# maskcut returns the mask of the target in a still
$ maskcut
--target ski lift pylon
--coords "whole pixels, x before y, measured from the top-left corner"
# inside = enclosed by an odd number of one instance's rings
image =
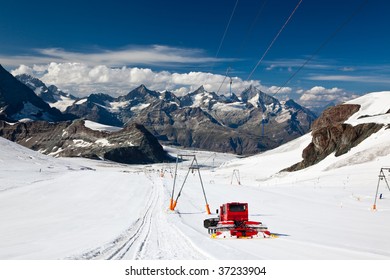
[[[379,190],[380,183],[381,181],[385,181],[387,187],[390,192],[390,187],[385,174],[384,171],[386,171],[390,172],[390,168],[384,167],[382,167],[379,174],[375,197],[373,207],[372,205],[372,210],[377,210],[376,201],[377,203],[377,198]]]
[[[193,173],[197,171],[198,173],[201,186],[205,201],[206,205],[206,210],[207,214],[211,214],[209,205],[207,199],[200,171],[200,167],[196,158],[196,155],[192,154],[193,155],[189,155],[179,154],[181,155],[177,155],[173,186],[170,203],[170,210],[174,210],[177,204],[177,202],[180,196],[189,174],[191,172]],[[188,157],[193,159],[192,160],[180,189],[175,200],[174,199],[174,195],[177,178],[177,172],[179,160],[180,157],[181,161],[184,157]]]

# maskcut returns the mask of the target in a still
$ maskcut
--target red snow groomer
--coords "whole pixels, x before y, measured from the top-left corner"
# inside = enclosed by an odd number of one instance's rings
[[[232,203],[226,203],[220,206],[219,214],[219,218],[211,218],[204,220],[204,227],[208,229],[208,233],[211,234],[211,238],[229,238],[233,237],[240,238],[267,238],[271,236],[271,234],[268,230],[267,227],[260,222],[252,221],[248,221],[248,203],[230,202]]]

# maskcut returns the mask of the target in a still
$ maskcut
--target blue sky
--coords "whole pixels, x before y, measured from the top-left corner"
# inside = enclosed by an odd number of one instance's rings
[[[128,91],[141,82],[156,90],[169,89],[179,94],[205,84],[207,89],[217,91],[228,68],[233,79],[233,90],[238,92],[251,83],[270,93],[275,93],[280,86],[286,86],[277,93],[282,99],[287,95],[306,105],[320,105],[332,101],[339,102],[369,92],[389,89],[390,59],[390,2],[383,0],[280,0],[168,1],[81,1],[3,1],[0,13],[0,63],[15,74],[26,72],[35,75],[48,84],[54,83],[64,89],[80,95],[99,90],[118,95]],[[298,4],[300,4],[256,69],[256,65]],[[296,72],[309,57],[313,58],[300,71]],[[229,85],[225,82],[220,93],[226,93]],[[359,6],[363,7],[348,21]]]

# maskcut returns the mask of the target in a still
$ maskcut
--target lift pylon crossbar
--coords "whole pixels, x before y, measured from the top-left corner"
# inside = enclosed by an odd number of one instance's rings
[[[189,173],[197,171],[202,189],[206,205],[206,210],[207,214],[211,214],[209,206],[205,192],[203,183],[202,178],[200,172],[200,168],[197,160],[195,155],[191,155],[179,154],[181,155],[177,155],[175,171],[174,178],[173,186],[170,203],[170,210],[174,210],[177,204],[177,202],[182,192],[184,186],[187,180]],[[174,196],[177,178],[177,171],[178,167],[179,159],[182,161],[184,157],[191,158],[192,158],[192,160],[185,177],[180,189],[175,200],[174,201]]]

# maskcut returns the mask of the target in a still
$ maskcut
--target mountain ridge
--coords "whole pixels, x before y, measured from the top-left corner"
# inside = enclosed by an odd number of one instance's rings
[[[223,152],[227,152],[248,155],[274,148],[281,144],[296,138],[310,130],[311,123],[315,120],[316,115],[308,109],[303,107],[292,100],[281,101],[252,86],[244,90],[240,98],[233,93],[229,96],[221,95],[206,91],[202,85],[196,90],[183,96],[177,96],[170,91],[159,92],[151,90],[142,84],[126,94],[115,98],[103,93],[94,93],[86,97],[73,100],[65,107],[61,107],[64,113],[108,125],[117,126],[122,126],[128,123],[141,123],[165,144]],[[51,106],[57,106],[55,101]]]
[[[35,94],[35,92],[23,83],[19,81],[0,65],[0,119],[9,120],[18,120],[26,118],[34,120],[44,119],[50,121],[61,121],[74,118],[74,116],[62,114],[58,109],[50,107],[43,99]]]
[[[123,128],[115,131],[108,131],[90,128],[83,120],[67,121],[52,123],[44,121],[24,122],[19,122],[15,124],[11,124],[0,120],[0,136],[24,146],[48,155],[66,157],[81,157],[95,159],[109,160],[121,163],[134,164],[144,164],[160,162],[168,162],[172,160],[166,153],[155,137],[142,125],[138,124],[130,124]]]

